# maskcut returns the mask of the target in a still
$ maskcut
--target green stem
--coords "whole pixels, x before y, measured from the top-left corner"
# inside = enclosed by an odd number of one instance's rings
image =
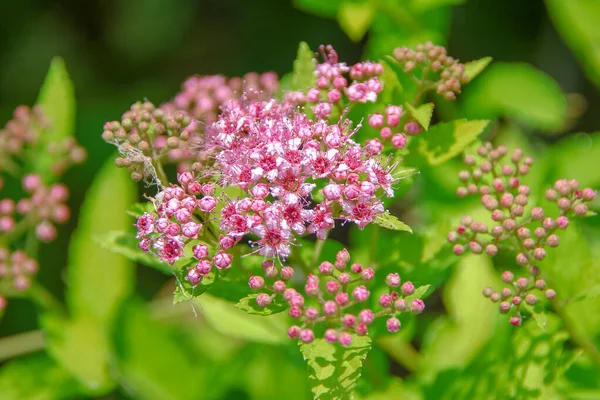
[[[42,330],[37,330],[26,332],[0,339],[0,362],[11,358],[20,356],[41,350],[45,346],[43,334]]]
[[[311,264],[315,270],[318,266],[318,262],[324,246],[325,242],[325,240],[319,239],[317,239],[315,246],[315,248],[312,259]]]

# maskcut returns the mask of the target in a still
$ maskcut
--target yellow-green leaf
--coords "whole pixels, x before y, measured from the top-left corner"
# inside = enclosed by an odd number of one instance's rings
[[[396,217],[388,212],[383,213],[378,215],[375,219],[374,223],[387,229],[401,231],[406,231],[412,233],[412,229],[408,225],[401,221]]]
[[[235,306],[249,314],[256,315],[261,315],[265,316],[278,313],[284,311],[288,308],[288,304],[279,296],[275,296],[272,300],[271,304],[265,307],[260,307],[256,300],[258,294],[250,294],[239,301]]]
[[[485,57],[480,59],[468,62],[465,65],[465,74],[467,77],[467,82],[471,81],[476,77],[489,65],[492,60],[492,57]]]
[[[341,27],[351,40],[357,42],[361,40],[369,28],[375,15],[375,9],[369,0],[360,2],[352,1],[346,1],[342,3],[338,11],[338,21]]]
[[[416,108],[411,105],[407,102],[405,102],[405,107],[409,113],[411,117],[415,119],[418,123],[424,130],[428,130],[430,125],[434,107],[434,103],[427,103],[420,106]]]
[[[292,85],[291,90],[306,91],[310,88],[315,86],[316,78],[315,73],[316,69],[314,55],[307,43],[301,42],[299,46],[296,59],[293,64],[293,69],[291,81]]]

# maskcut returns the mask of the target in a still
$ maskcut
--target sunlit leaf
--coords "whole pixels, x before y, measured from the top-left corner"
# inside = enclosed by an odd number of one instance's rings
[[[51,62],[50,67],[40,91],[36,104],[41,107],[44,114],[49,118],[50,124],[50,128],[41,137],[34,153],[31,157],[34,170],[41,175],[47,180],[52,180],[52,176],[51,167],[55,160],[53,155],[48,150],[49,143],[58,143],[74,134],[75,118],[75,98],[74,87],[66,69],[63,59],[56,57]]]
[[[299,346],[308,365],[309,377],[309,383],[315,399],[323,400],[328,399],[350,399],[357,381],[361,374],[362,365],[371,347],[371,339],[367,336],[354,336],[351,346],[345,347],[338,344],[331,344],[320,338],[310,343]]]
[[[284,311],[288,308],[288,304],[279,296],[275,296],[270,304],[264,308],[259,306],[256,300],[258,294],[251,294],[243,298],[235,306],[249,314],[256,315],[263,315],[265,316],[278,313]]]
[[[516,119],[533,128],[548,130],[555,130],[561,128],[565,121],[567,109],[566,99],[559,86],[550,76],[530,65],[522,63],[494,63],[475,81],[466,87],[462,96],[462,104],[464,115],[470,118],[492,118],[503,116]]]
[[[420,299],[424,298],[425,295],[429,289],[431,285],[427,284],[429,285],[424,285],[419,287],[415,289],[415,291],[412,295],[408,296],[405,298],[407,302],[409,302],[416,299]]]
[[[416,108],[411,105],[407,102],[405,102],[405,107],[409,113],[411,117],[415,119],[418,123],[424,130],[428,130],[430,125],[434,107],[434,103],[427,103],[420,106]]]
[[[293,69],[291,83],[292,83],[291,90],[306,91],[310,88],[315,86],[316,79],[315,72],[316,68],[315,64],[314,55],[307,43],[301,42],[299,46],[296,59],[293,64]]]
[[[361,40],[369,28],[375,15],[375,10],[372,3],[369,0],[360,2],[346,0],[341,5],[338,11],[338,21],[341,27],[351,40],[357,42]]]
[[[408,225],[401,221],[396,217],[388,212],[383,213],[378,215],[375,219],[374,223],[387,229],[401,231],[406,231],[412,233],[412,229]]]
[[[467,77],[467,82],[471,81],[476,77],[489,65],[492,60],[492,57],[485,57],[480,59],[472,61],[465,63],[465,74]]]

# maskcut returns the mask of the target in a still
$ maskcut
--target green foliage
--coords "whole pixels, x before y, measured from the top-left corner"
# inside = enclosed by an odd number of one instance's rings
[[[423,161],[432,166],[437,166],[462,153],[467,146],[477,139],[477,137],[483,133],[488,125],[489,121],[483,120],[474,120],[470,121],[461,119],[446,123],[439,123],[433,126],[427,131],[422,133],[410,142],[409,147],[409,154],[406,158],[406,164],[418,166],[423,165]]]
[[[432,103],[427,103],[420,106],[416,108],[409,103],[405,101],[404,105],[410,116],[415,119],[418,123],[424,130],[428,130],[431,120],[433,114],[434,104]]]
[[[75,96],[73,84],[66,69],[64,61],[61,58],[57,57],[52,60],[50,67],[40,91],[37,101],[37,105],[41,107],[45,115],[49,118],[51,125],[50,129],[40,138],[39,143],[33,154],[29,157],[32,163],[33,170],[38,173],[47,181],[53,180],[51,169],[54,160],[52,154],[48,150],[48,145],[53,142],[58,143],[74,134],[75,120]]]
[[[379,215],[375,218],[374,223],[387,229],[391,230],[402,231],[406,231],[412,233],[412,229],[408,225],[401,221],[396,217],[388,212]]]
[[[347,347],[328,343],[323,339],[319,338],[310,343],[299,346],[308,365],[309,377],[309,383],[315,399],[323,400],[332,399],[350,399],[357,380],[361,376],[362,365],[371,347],[371,340],[365,336],[353,336],[353,343]]]
[[[316,78],[314,73],[316,68],[315,66],[314,55],[307,43],[301,42],[299,46],[296,59],[293,64],[293,71],[291,77],[291,85],[290,90],[296,90],[305,91],[315,86]]]
[[[337,14],[340,7],[344,0],[332,0],[328,1],[316,0],[294,0],[294,5],[298,8],[304,11],[313,13],[319,16],[328,17],[335,17]]]
[[[467,77],[469,83],[475,78],[491,63],[492,59],[491,57],[485,57],[478,60],[471,61],[464,64],[465,66],[465,74]]]
[[[548,13],[556,28],[585,68],[585,72],[589,79],[598,87],[600,87],[600,50],[596,45],[600,40],[600,27],[598,24],[598,16],[600,16],[600,3],[594,0],[576,0],[572,1],[550,0],[546,0],[546,4]]]
[[[506,116],[522,122],[530,127],[543,130],[558,130],[564,125],[567,111],[566,99],[557,83],[549,76],[537,69],[527,64],[519,63],[494,63],[473,83],[466,88],[463,97],[463,113],[470,118],[493,118],[501,116]]]
[[[284,311],[288,308],[288,304],[279,296],[276,296],[271,303],[271,304],[263,308],[259,306],[256,300],[258,294],[251,294],[243,298],[235,306],[249,314],[256,315],[261,315],[265,316],[278,313]]]
[[[39,353],[34,355],[26,356],[7,363],[0,370],[0,391],[4,400],[48,400],[84,397],[85,389],[74,380],[71,375],[45,353]]]
[[[373,1],[367,0],[360,1],[346,0],[341,3],[337,16],[340,26],[352,41],[357,42],[361,40],[369,28],[375,16],[375,10]]]

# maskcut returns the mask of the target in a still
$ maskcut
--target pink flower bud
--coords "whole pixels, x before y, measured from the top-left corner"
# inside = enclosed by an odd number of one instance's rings
[[[488,287],[487,287],[483,289],[482,293],[484,296],[489,298],[494,293],[492,288]]]
[[[200,260],[196,265],[196,267],[195,267],[199,274],[204,275],[208,274],[211,270],[212,269],[212,265],[210,261],[203,259],[205,260]]]
[[[199,200],[199,208],[204,212],[209,212],[213,211],[216,207],[217,203],[216,199],[210,196],[206,196]]]
[[[401,290],[404,295],[407,296],[414,294],[415,288],[411,281],[407,281],[401,286]]]
[[[283,280],[288,280],[292,278],[293,274],[293,268],[289,267],[290,266],[286,266],[281,268],[280,275]]]
[[[486,244],[486,254],[492,257],[496,255],[498,253],[498,249],[496,245],[492,244],[488,244],[487,246]]]
[[[335,302],[340,306],[344,306],[348,304],[349,302],[349,295],[345,292],[340,292],[335,295]]]
[[[355,288],[354,289],[352,293],[353,298],[358,302],[362,302],[366,301],[369,297],[370,293],[365,286],[362,285]]]
[[[273,291],[278,294],[282,294],[284,293],[286,289],[286,283],[280,280],[278,280],[273,283]]]
[[[569,222],[568,218],[565,216],[559,216],[556,220],[556,224],[559,229],[564,229],[568,226]]]
[[[481,202],[484,206],[486,208],[491,211],[494,210],[498,207],[498,202],[493,196],[489,195],[485,195],[481,197]]]
[[[343,192],[347,199],[352,200],[358,198],[360,195],[360,190],[358,186],[354,184],[350,184],[345,186]]]
[[[399,311],[405,311],[407,308],[406,300],[402,298],[398,299],[394,302],[394,308]]]
[[[332,89],[327,93],[327,97],[330,103],[337,103],[341,98],[342,97],[341,92],[337,89]]]
[[[314,339],[314,334],[312,330],[308,329],[303,329],[300,333],[300,340],[305,343],[309,343],[313,341]]]
[[[12,217],[8,216],[2,216],[4,217],[0,217],[0,232],[10,232],[14,229],[15,223],[14,219]]]
[[[470,243],[469,241],[469,247],[471,251],[475,254],[480,254],[483,250],[481,244],[475,241],[471,241]]]
[[[512,303],[517,306],[521,304],[522,302],[522,298],[520,296],[517,296],[513,297]]]
[[[327,276],[332,274],[334,269],[334,265],[327,261],[323,261],[319,266],[319,271],[321,275]]]
[[[176,236],[180,234],[181,228],[177,223],[170,223],[168,227],[167,228],[166,233],[171,236]]]
[[[226,269],[231,267],[233,256],[223,251],[218,251],[220,252],[217,252],[213,259],[213,261],[216,267],[220,269]]]
[[[343,332],[339,335],[339,339],[338,340],[340,344],[341,345],[346,347],[351,345],[352,341],[352,335],[347,332]]]
[[[326,289],[328,293],[333,294],[337,293],[340,289],[340,287],[339,282],[331,280],[333,281],[328,281],[326,284]]]
[[[55,239],[57,235],[57,231],[54,225],[48,221],[44,220],[36,226],[36,234],[39,239],[43,242],[47,243]]]
[[[401,324],[399,320],[395,317],[390,317],[386,322],[386,327],[389,332],[394,333],[400,330],[401,326]]]
[[[407,142],[406,136],[402,134],[396,134],[392,137],[391,141],[393,147],[398,149],[403,148],[406,146]]]
[[[362,323],[368,325],[372,323],[374,319],[374,315],[371,309],[364,309],[359,312],[358,316],[358,320]]]
[[[407,122],[404,126],[404,131],[409,135],[414,136],[418,135],[421,131],[421,130],[418,124],[414,121],[409,121],[411,122]]]
[[[308,90],[307,95],[307,100],[312,103],[316,103],[319,101],[320,97],[321,94],[319,89],[313,88],[312,88]]]
[[[393,299],[391,295],[389,294],[383,294],[380,296],[379,303],[382,307],[386,308],[391,306],[393,302]]]
[[[193,247],[193,253],[194,257],[198,259],[202,259],[208,257],[209,253],[208,248],[205,244],[198,244]]]
[[[410,309],[413,314],[418,314],[422,313],[425,307],[425,306],[424,302],[420,299],[416,299],[412,301],[410,305]]]
[[[373,279],[375,274],[374,270],[371,268],[365,268],[361,273],[361,279],[365,281],[369,281]]]
[[[382,115],[378,113],[377,113],[370,116],[368,121],[370,126],[377,129],[383,127],[384,121],[384,119]]]
[[[348,285],[351,281],[352,280],[351,276],[347,273],[341,273],[338,277],[338,281],[343,285]],[[364,287],[363,285],[362,287]]]
[[[194,287],[198,285],[204,276],[198,272],[197,269],[194,268],[189,270],[187,275],[187,279]]]
[[[522,318],[519,316],[512,316],[509,321],[510,321],[510,324],[516,327],[520,326],[522,322]]]
[[[259,276],[251,276],[249,279],[249,287],[253,290],[257,290],[261,289],[264,285],[264,278],[263,278]]]
[[[525,302],[529,305],[535,305],[537,302],[538,301],[537,297],[533,294],[527,294],[525,298]]]
[[[23,189],[27,192],[31,193],[35,191],[39,188],[42,183],[40,176],[36,174],[30,174],[23,177],[22,182]]]
[[[533,255],[535,259],[539,260],[543,260],[546,256],[546,252],[543,248],[539,247],[535,249],[534,250]]]
[[[198,233],[201,228],[201,225],[194,222],[189,222],[185,224],[181,228],[183,236],[187,237],[188,238],[196,238]]]
[[[578,204],[576,204],[573,209],[576,215],[583,216],[585,216],[586,215],[588,211],[588,207],[586,204],[580,203]]]
[[[511,306],[509,302],[505,301],[504,301],[499,304],[499,309],[500,313],[505,314],[509,311]]]
[[[188,186],[194,180],[194,176],[193,173],[187,171],[180,174],[179,173],[177,178],[179,183],[183,186]]]
[[[386,139],[390,138],[392,136],[392,132],[391,128],[387,127],[385,127],[381,129],[380,134],[381,138]]]
[[[513,273],[509,271],[505,271],[502,275],[502,281],[506,283],[512,283],[514,279],[514,275]]]
[[[545,297],[550,300],[554,299],[556,297],[556,293],[555,290],[551,289],[547,289],[544,294],[545,294]]]
[[[289,310],[288,312],[291,318],[298,319],[302,317],[302,308],[298,305],[292,305]]]
[[[323,305],[323,313],[326,315],[333,315],[337,313],[337,308],[338,310],[336,303],[333,301],[326,301]]]
[[[334,184],[329,184],[323,188],[323,194],[327,201],[334,201],[340,199],[342,194],[342,188],[340,185]]]
[[[453,247],[453,251],[455,255],[460,255],[464,253],[464,246],[458,244],[454,246]]]
[[[306,308],[304,313],[307,320],[315,320],[319,315],[319,313],[317,309],[313,307],[309,307],[307,308]]]
[[[344,326],[349,327],[353,327],[356,322],[356,319],[354,315],[349,314],[345,314],[342,318],[342,322]]]
[[[585,188],[582,193],[582,198],[586,201],[590,201],[594,199],[596,195],[596,193],[593,189],[589,188]]]
[[[396,273],[391,273],[387,275],[386,279],[386,283],[390,288],[394,288],[399,286],[401,282],[400,274]]]
[[[308,282],[305,286],[305,293],[309,296],[313,297],[317,296],[320,290],[319,287],[318,283],[314,282]]]
[[[296,326],[291,326],[288,330],[288,337],[291,339],[298,339],[300,335],[301,329],[300,327]]]
[[[324,339],[329,343],[333,343],[337,342],[338,338],[338,337],[337,333],[335,329],[327,329],[324,335]]]

